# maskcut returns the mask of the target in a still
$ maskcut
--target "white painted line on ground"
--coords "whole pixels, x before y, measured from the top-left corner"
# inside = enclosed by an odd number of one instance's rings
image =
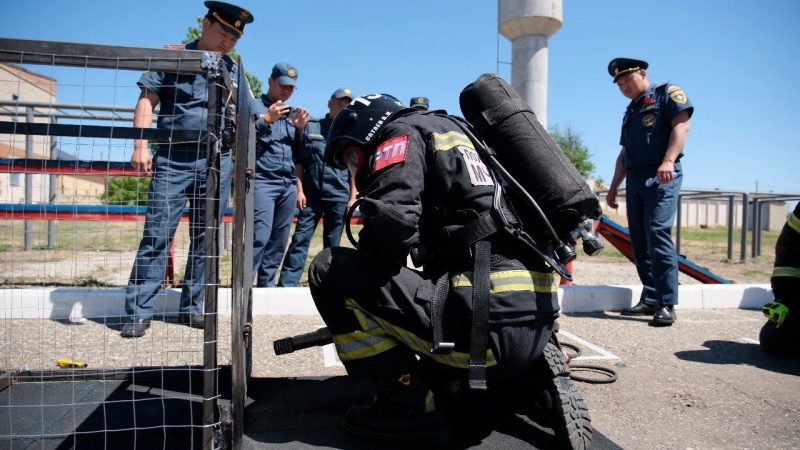
[[[761,343],[757,340],[749,338],[743,337],[739,339],[742,340],[742,341],[754,344],[759,344]]]
[[[328,344],[323,347],[324,363],[325,367],[332,367],[343,366],[342,362],[340,361],[336,352],[334,344]]]
[[[572,360],[604,360],[621,359],[613,354],[572,334],[567,332],[562,329],[558,331],[559,335],[563,335],[570,339],[591,349],[601,354],[601,356],[595,355],[580,356]]]

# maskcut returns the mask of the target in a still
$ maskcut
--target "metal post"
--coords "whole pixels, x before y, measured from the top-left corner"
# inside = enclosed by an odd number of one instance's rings
[[[219,138],[222,116],[220,75],[221,57],[218,53],[206,52],[208,75],[208,134],[206,138],[207,158],[206,198],[205,219],[204,272],[204,289],[205,297],[204,308],[203,403],[203,449],[215,448],[215,431],[213,425],[217,423],[219,416],[217,401],[219,389],[218,381],[217,346],[218,307],[217,299],[219,280],[220,193],[220,143]]]
[[[231,250],[230,235],[231,231],[230,230],[230,223],[224,223],[223,226],[223,246],[225,251],[228,252]],[[229,202],[230,204],[230,199]]]
[[[24,178],[25,182],[24,193],[24,201],[26,205],[32,204],[33,188],[33,173],[26,173]],[[24,220],[24,251],[32,251],[32,221],[28,220]],[[33,148],[33,135],[27,134],[25,138],[25,145],[26,159],[32,159],[34,155]],[[33,108],[27,106],[26,111],[26,123],[33,123]]]
[[[758,236],[756,236],[756,228],[758,228],[758,197],[753,197],[753,231],[752,229],[753,237],[753,242],[750,249],[750,257],[754,258],[759,255],[756,255],[756,242],[758,242]]]
[[[51,220],[47,222],[48,230],[48,237],[47,248],[52,249],[56,247],[56,221]],[[56,194],[57,174],[53,174],[49,176],[49,202],[53,205],[56,201]],[[50,159],[54,160],[58,158],[57,137],[50,137],[51,140],[50,145]],[[53,119],[53,123],[57,123],[57,119]]]
[[[727,254],[727,258],[730,263],[733,259],[733,250],[734,222],[734,195],[728,195],[728,216],[727,221],[728,225]]]
[[[747,237],[748,215],[748,210],[749,202],[747,193],[742,193],[742,229],[741,236],[740,255],[740,259],[742,263],[746,260],[747,250]]]
[[[759,255],[760,251],[759,249],[760,245],[760,235],[759,231],[760,227],[761,217],[760,211],[761,207],[760,198],[753,198],[753,215],[754,219],[752,228],[753,239],[751,253],[751,257],[755,258]]]

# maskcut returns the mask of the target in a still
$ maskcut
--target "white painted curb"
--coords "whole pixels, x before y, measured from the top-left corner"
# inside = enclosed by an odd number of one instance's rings
[[[43,289],[0,289],[0,312],[4,319],[26,319],[79,320],[91,318],[116,317],[126,316],[124,308],[124,289],[47,288]],[[756,309],[773,300],[770,284],[732,285],[688,285],[679,287],[680,309]],[[558,293],[563,313],[574,313],[608,311],[617,311],[637,303],[642,289],[642,285],[610,286],[587,286],[574,285],[560,287]],[[318,315],[308,288],[253,288],[253,315]],[[172,316],[177,315],[180,298],[180,290],[164,290],[154,299],[157,316]],[[223,315],[231,315],[231,289],[220,289],[218,296],[218,312]]]

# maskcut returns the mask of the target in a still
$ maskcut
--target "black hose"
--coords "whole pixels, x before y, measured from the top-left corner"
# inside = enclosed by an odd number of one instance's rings
[[[345,229],[348,239],[354,248],[358,249],[358,242],[353,235],[351,229],[351,223],[352,217],[356,210],[363,201],[363,197],[357,199],[348,211],[345,220]]]
[[[567,354],[568,358],[569,361],[582,355],[582,351],[580,348],[575,345],[566,343],[559,342],[559,343],[561,347],[565,347],[574,351],[576,353]]]
[[[617,372],[610,368],[598,365],[584,364],[570,364],[570,378],[575,381],[583,382],[593,384],[606,384],[614,382],[617,380],[618,376]],[[575,374],[576,370],[580,372],[582,371],[600,373],[606,376],[603,378],[588,377]]]

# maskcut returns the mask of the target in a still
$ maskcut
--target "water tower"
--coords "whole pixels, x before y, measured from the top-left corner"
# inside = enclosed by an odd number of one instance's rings
[[[498,24],[500,34],[512,42],[512,70],[511,85],[531,107],[541,124],[546,128],[547,124],[548,47],[548,38],[558,31],[563,24],[562,0],[498,0]]]

